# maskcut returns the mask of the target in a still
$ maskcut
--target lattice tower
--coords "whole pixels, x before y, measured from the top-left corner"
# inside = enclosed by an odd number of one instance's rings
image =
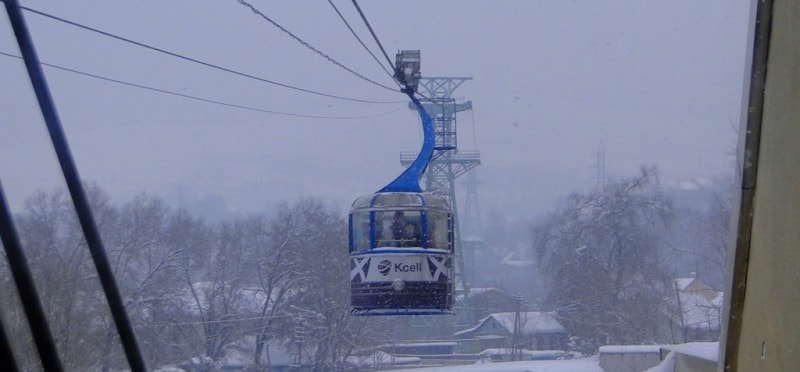
[[[440,191],[448,196],[455,219],[454,225],[456,269],[456,294],[467,294],[469,287],[466,274],[468,267],[465,263],[464,246],[462,241],[456,200],[455,183],[456,178],[466,173],[480,164],[480,155],[478,151],[459,151],[457,145],[457,127],[456,114],[460,111],[471,110],[472,106],[471,101],[457,103],[452,94],[454,90],[471,77],[430,77],[421,79],[419,84],[420,100],[434,122],[435,142],[433,156],[423,177],[426,191]],[[400,161],[402,165],[409,166],[416,157],[416,152],[402,152]]]

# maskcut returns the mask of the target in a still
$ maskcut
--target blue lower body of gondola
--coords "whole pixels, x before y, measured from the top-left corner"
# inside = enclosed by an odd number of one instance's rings
[[[446,314],[452,312],[453,298],[453,291],[452,284],[447,282],[405,282],[401,290],[396,290],[397,282],[377,282],[373,283],[351,283],[351,305],[353,313],[368,315],[401,315]]]
[[[452,313],[454,288],[453,277],[452,256],[449,252],[440,250],[436,254],[430,250],[413,249],[409,250],[375,250],[368,254],[354,255],[351,259],[351,301],[352,313],[362,315],[404,315],[445,314]]]

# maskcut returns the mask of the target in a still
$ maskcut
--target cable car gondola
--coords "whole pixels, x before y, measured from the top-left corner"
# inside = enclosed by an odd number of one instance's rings
[[[408,95],[420,114],[424,135],[423,146],[415,161],[396,179],[376,193],[360,197],[353,202],[349,216],[349,246],[351,262],[350,284],[351,288],[351,312],[360,315],[411,315],[452,313],[454,299],[454,269],[453,218],[447,196],[429,192],[423,192],[419,185],[419,180],[433,154],[434,142],[434,132],[432,120],[414,95],[419,81],[420,52],[405,50],[397,54],[395,76],[404,87],[402,91]]]

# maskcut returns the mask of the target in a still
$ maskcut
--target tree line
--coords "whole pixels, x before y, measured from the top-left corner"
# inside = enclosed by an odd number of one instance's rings
[[[658,169],[653,166],[642,166],[637,176],[609,180],[592,191],[572,193],[555,208],[532,225],[532,251],[546,281],[547,293],[541,304],[547,311],[554,311],[571,334],[574,349],[591,353],[596,352],[599,346],[613,344],[653,344],[681,341],[667,336],[670,320],[680,308],[673,301],[676,297],[674,279],[694,274],[721,289],[729,227],[730,199],[717,194],[703,205],[677,206],[658,180]]]
[[[95,184],[85,187],[113,270],[144,357],[151,368],[171,364],[190,363],[201,369],[213,369],[234,354],[257,370],[268,370],[277,344],[296,353],[297,360],[316,369],[341,369],[343,360],[360,344],[369,343],[369,320],[350,317],[346,218],[327,210],[324,202],[313,198],[278,205],[270,218],[261,213],[211,225],[183,209],[172,208],[164,200],[143,194],[120,206],[112,205],[106,193]],[[105,370],[125,368],[125,359],[71,202],[64,191],[38,192],[26,199],[23,211],[15,216],[15,222],[65,370]],[[18,341],[14,346],[23,370],[37,369],[36,353],[7,266],[0,273],[3,294],[0,305],[7,330]]]
[[[316,370],[346,370],[345,359],[360,348],[373,347],[392,340],[446,339],[469,323],[455,329],[453,317],[354,317],[349,314],[349,257],[347,253],[347,221],[342,215],[328,210],[324,202],[313,197],[278,205],[271,212],[239,217],[212,224],[156,197],[143,194],[122,205],[113,205],[102,188],[90,183],[85,189],[141,349],[150,368],[187,363],[209,371],[234,358],[244,361],[252,370],[266,370],[288,351],[296,361]],[[702,206],[678,206],[659,183],[656,167],[644,167],[633,177],[606,180],[605,184],[588,192],[574,192],[530,225],[530,257],[539,265],[524,278],[515,278],[507,287],[543,283],[544,297],[521,299],[535,311],[553,311],[572,337],[571,349],[592,353],[601,345],[660,343],[665,312],[676,311],[668,299],[674,298],[672,279],[694,272],[718,289],[722,282],[731,201],[717,193]],[[65,370],[107,370],[125,368],[126,363],[77,219],[66,192],[36,192],[25,201],[23,210],[14,217]],[[37,369],[36,354],[5,259],[0,266],[0,310],[6,330],[17,341],[14,346],[23,370]],[[486,274],[487,278],[501,272],[501,267]],[[506,252],[493,252],[499,262]]]

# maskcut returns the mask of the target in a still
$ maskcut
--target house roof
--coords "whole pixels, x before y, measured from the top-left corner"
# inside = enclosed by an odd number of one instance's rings
[[[471,299],[478,299],[482,297],[505,298],[503,299],[522,301],[522,299],[518,296],[513,295],[497,288],[491,287],[485,288],[470,288],[468,296]]]
[[[549,333],[566,333],[565,328],[554,318],[553,314],[546,312],[520,312],[519,316],[522,335],[531,335]],[[488,322],[496,322],[509,333],[513,333],[516,316],[517,312],[504,312],[502,313],[494,313],[480,320],[476,326],[462,331],[456,332],[455,336],[468,334],[477,330]]]
[[[684,290],[696,280],[696,278],[677,278],[679,279],[675,279],[675,284],[677,288],[677,289],[682,291]]]
[[[522,302],[521,298],[520,298],[497,288],[491,287],[481,287],[479,288],[470,288],[467,293],[467,297],[471,301],[497,301],[497,300],[510,302],[514,301],[518,302]],[[457,297],[457,301],[464,301],[464,294],[459,294]]]
[[[710,288],[695,278],[683,278],[674,280],[677,291],[677,296],[672,296],[675,303],[675,297],[679,300],[678,309],[681,313],[679,318],[674,319],[676,323],[692,329],[719,329],[720,325],[722,298],[722,292],[716,291]]]

